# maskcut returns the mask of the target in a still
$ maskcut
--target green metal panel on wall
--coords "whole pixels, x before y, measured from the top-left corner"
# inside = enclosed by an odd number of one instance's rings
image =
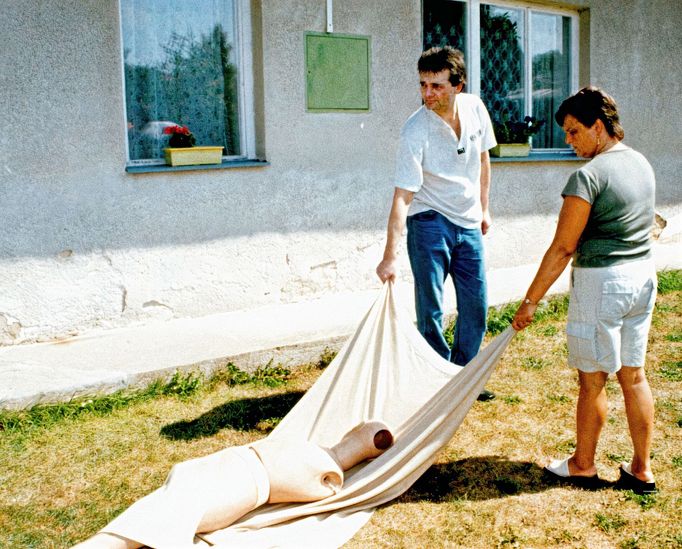
[[[333,34],[308,32],[305,36],[306,56],[306,90],[307,110],[312,111],[330,112],[337,111],[368,111],[370,106],[369,102],[370,70],[370,41],[368,36]]]

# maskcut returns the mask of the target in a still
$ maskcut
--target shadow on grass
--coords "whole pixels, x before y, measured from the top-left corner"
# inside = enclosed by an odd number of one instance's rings
[[[285,416],[305,393],[301,391],[284,393],[260,398],[249,398],[232,401],[216,407],[197,418],[190,421],[180,421],[164,426],[160,431],[161,435],[172,440],[190,440],[214,435],[223,429],[229,429],[244,431],[257,429],[268,433]]]
[[[437,464],[428,469],[412,487],[398,500],[403,502],[426,501],[440,502],[458,500],[467,500],[474,501],[494,499],[524,493],[535,493],[556,487],[556,483],[544,475],[542,467],[530,462],[512,461],[496,456],[484,456],[463,459],[454,462]]]

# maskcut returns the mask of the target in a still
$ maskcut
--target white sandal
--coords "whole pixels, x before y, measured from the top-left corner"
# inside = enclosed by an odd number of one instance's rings
[[[552,460],[549,465],[545,466],[544,470],[547,476],[555,481],[568,483],[578,487],[589,489],[595,489],[603,487],[603,483],[597,474],[591,476],[573,475],[570,474],[568,464],[570,457],[563,460]]]
[[[570,476],[568,464],[570,457],[563,460],[556,459],[551,461],[544,469],[550,473],[558,477],[565,478],[569,478]]]

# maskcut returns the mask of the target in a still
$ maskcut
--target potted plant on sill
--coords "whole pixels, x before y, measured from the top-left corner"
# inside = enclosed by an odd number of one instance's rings
[[[169,142],[169,147],[164,148],[165,161],[168,165],[175,166],[179,166],[205,164],[220,164],[222,160],[223,146],[195,146],[196,139],[187,126],[174,125],[164,128],[164,134],[170,135]]]
[[[545,121],[536,119],[527,115],[522,122],[517,122],[509,121],[506,117],[501,121],[497,120],[493,122],[493,127],[498,145],[489,151],[492,157],[517,157],[528,156],[530,151],[530,137],[539,132],[544,125]]]

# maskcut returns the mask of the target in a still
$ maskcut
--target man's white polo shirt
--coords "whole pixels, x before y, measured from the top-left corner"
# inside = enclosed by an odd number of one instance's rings
[[[411,215],[431,209],[436,210],[457,225],[466,228],[474,228],[480,225],[482,218],[480,195],[481,152],[489,150],[497,144],[488,112],[480,99],[475,95],[460,93],[455,97],[461,125],[461,137],[457,138],[452,128],[434,112],[423,106],[410,116],[401,131],[396,167],[395,186],[415,193],[407,215]]]

